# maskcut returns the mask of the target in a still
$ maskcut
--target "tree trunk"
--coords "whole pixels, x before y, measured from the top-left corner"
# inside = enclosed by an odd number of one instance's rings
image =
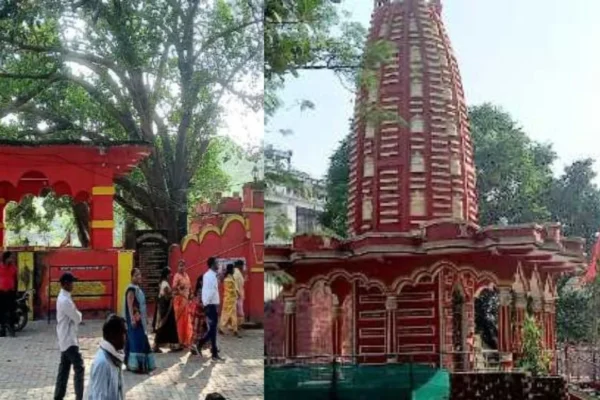
[[[90,214],[89,205],[85,202],[80,202],[76,203],[73,203],[72,207],[75,223],[77,230],[78,237],[82,247],[87,248],[90,244]]]
[[[135,250],[136,245],[136,229],[137,231],[136,220],[131,214],[126,214],[125,219],[124,235],[123,240],[123,245],[125,249]]]

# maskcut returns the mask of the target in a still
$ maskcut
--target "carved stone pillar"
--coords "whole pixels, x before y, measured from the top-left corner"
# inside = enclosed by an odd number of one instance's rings
[[[284,356],[287,358],[293,358],[296,354],[296,302],[295,298],[286,298],[284,304],[284,313],[285,335],[285,339]]]
[[[527,302],[526,294],[523,292],[515,292],[515,326],[513,331],[514,335],[512,345],[514,355],[519,355],[522,351],[522,333],[523,325],[525,317]]]
[[[555,303],[553,299],[551,300],[544,300],[544,348],[552,352],[551,373],[555,374],[557,370],[555,348],[556,350],[555,341]]]
[[[533,297],[533,301],[532,303],[534,315],[535,320],[539,328],[542,329],[544,328],[543,315],[544,308],[543,306],[543,302],[542,298],[538,297]]]
[[[386,299],[386,344],[387,362],[398,362],[397,354],[396,316],[397,304],[397,297],[393,295],[388,295]]]
[[[511,344],[512,340],[511,336],[512,330],[511,311],[512,295],[510,287],[500,287],[499,292],[498,328],[498,349],[500,353],[501,365],[504,370],[508,370],[512,369],[512,346]]]
[[[342,351],[341,350],[342,346],[341,341],[341,332],[342,324],[341,317],[342,313],[338,297],[334,295],[332,302],[332,346],[334,355],[341,355]]]
[[[0,198],[0,248],[1,250],[4,246],[5,227],[4,224],[4,212],[6,204],[6,200],[4,198]]]

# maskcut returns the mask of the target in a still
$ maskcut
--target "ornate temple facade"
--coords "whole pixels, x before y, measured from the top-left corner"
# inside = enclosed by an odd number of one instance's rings
[[[345,356],[358,363],[400,362],[410,360],[457,370],[473,368],[475,360],[468,355],[475,333],[475,300],[485,290],[495,291],[499,297],[497,351],[506,367],[521,353],[521,330],[528,309],[543,330],[543,344],[548,351],[555,349],[555,319],[556,279],[560,274],[584,266],[583,239],[563,237],[558,224],[479,227],[475,171],[465,100],[457,63],[441,18],[442,7],[439,0],[376,0],[368,41],[387,40],[395,44],[397,52],[392,61],[378,70],[378,86],[359,93],[355,122],[353,126],[349,194],[349,239],[343,241],[319,235],[296,236],[291,245],[266,247],[265,269],[285,271],[296,279],[265,310],[267,355],[287,357],[321,355]],[[366,102],[399,114],[407,124],[384,120],[377,124],[363,119],[357,108]]]

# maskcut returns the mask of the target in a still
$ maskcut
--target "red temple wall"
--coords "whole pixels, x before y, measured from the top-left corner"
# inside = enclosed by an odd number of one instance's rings
[[[308,355],[313,354],[313,334],[312,327],[313,319],[312,296],[311,291],[305,289],[299,291],[295,297],[296,301],[296,351],[298,355]]]
[[[247,265],[246,271],[245,298],[244,310],[250,321],[263,321],[264,307],[264,287],[262,249],[264,226],[262,213],[251,213],[245,217],[249,219],[247,226],[243,221],[243,217],[238,215],[231,216],[223,223],[222,227],[210,226],[205,227],[198,235],[190,235],[179,245],[173,245],[170,250],[169,265],[174,272],[177,268],[177,262],[181,259],[186,260],[187,271],[194,286],[197,278],[207,270],[206,263],[209,257],[226,258],[245,258]]]
[[[73,298],[79,310],[83,311],[94,310],[110,310],[118,312],[117,308],[118,300],[118,287],[119,283],[118,276],[118,250],[66,249],[61,249],[47,252],[44,259],[44,268],[41,274],[41,284],[39,294],[42,312],[47,312],[49,304],[51,310],[55,310],[55,302],[59,284],[53,283],[57,287],[52,290],[53,296],[48,304],[48,293],[50,279],[54,282],[59,280],[61,272],[55,267],[109,267],[104,270],[75,270],[73,274],[82,281],[75,283]],[[85,297],[77,295],[85,293]]]
[[[453,348],[452,328],[453,324],[452,307],[452,291],[458,286],[468,300],[464,310],[466,317],[463,325],[464,339],[474,330],[474,310],[472,299],[479,288],[494,284],[511,285],[517,266],[516,260],[505,256],[492,256],[487,253],[449,254],[442,262],[437,256],[425,256],[378,260],[369,263],[369,276],[362,274],[366,261],[356,262],[349,261],[329,262],[318,265],[319,274],[315,276],[316,266],[296,265],[287,270],[295,279],[296,311],[296,355],[317,355],[337,353],[344,355],[357,355],[359,363],[385,363],[385,354],[394,353],[404,360],[436,364],[440,363],[440,353],[462,350]],[[269,338],[269,348],[283,349],[284,335],[282,298],[291,293],[287,291],[277,301],[278,305],[268,317],[269,326],[280,324],[280,329]],[[334,294],[339,299],[341,306],[339,349],[333,349],[333,320]],[[389,295],[396,298],[395,309],[385,310]],[[354,326],[353,304],[356,304],[356,317]],[[356,289],[353,297],[352,280]]]
[[[284,356],[285,329],[284,318],[284,303],[282,297],[280,297],[270,303],[269,308],[266,309],[264,315],[264,323],[265,343],[266,353],[273,357],[280,357]]]

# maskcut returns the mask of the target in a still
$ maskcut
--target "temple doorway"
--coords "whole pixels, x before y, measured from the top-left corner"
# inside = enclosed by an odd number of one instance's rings
[[[475,296],[475,334],[473,346],[474,356],[474,368],[478,370],[494,368],[499,365],[498,345],[499,347],[498,331],[499,294],[497,289],[491,288],[484,288]]]

